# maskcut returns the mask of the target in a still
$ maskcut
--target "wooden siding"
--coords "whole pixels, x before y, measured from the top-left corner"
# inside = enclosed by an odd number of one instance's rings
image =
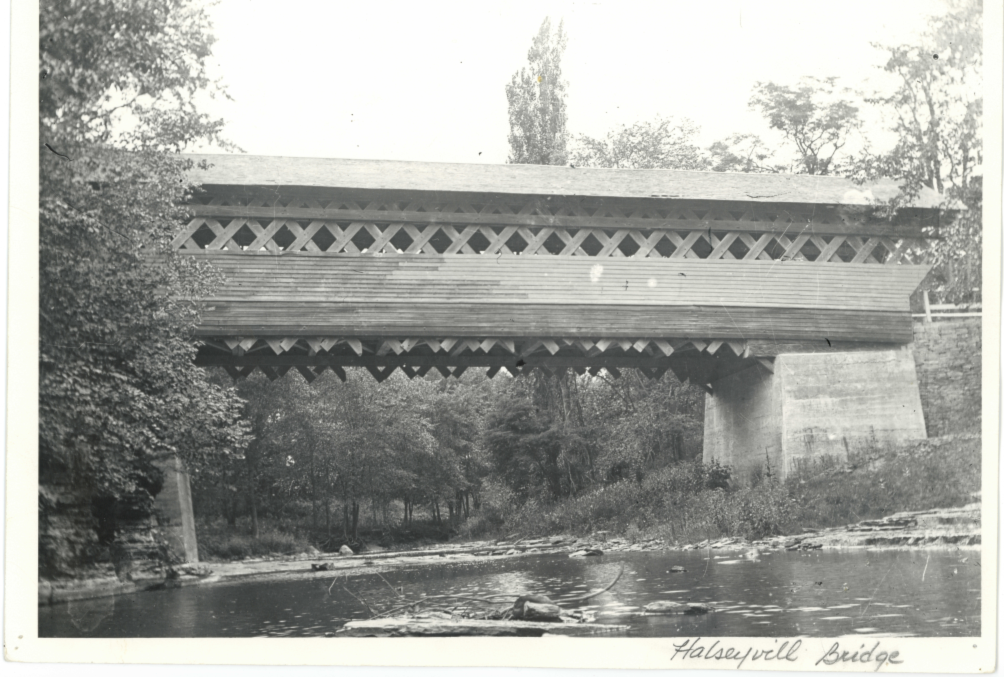
[[[538,336],[707,337],[776,340],[833,340],[907,343],[912,335],[908,298],[928,270],[928,266],[878,266],[862,264],[820,264],[792,261],[692,261],[680,259],[638,260],[561,257],[341,256],[334,257],[248,256],[221,253],[206,257],[223,270],[228,282],[207,304],[199,335],[478,336]]]

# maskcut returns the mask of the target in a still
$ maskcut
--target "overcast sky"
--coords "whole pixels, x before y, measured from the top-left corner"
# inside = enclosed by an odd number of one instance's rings
[[[889,86],[879,68],[884,54],[870,43],[898,44],[915,41],[928,16],[943,12],[942,0],[854,0],[826,1],[750,0],[631,2],[575,2],[568,0],[444,3],[420,2],[384,3],[280,0],[223,0],[210,10],[218,40],[209,70],[226,84],[234,102],[213,101],[208,109],[227,120],[227,135],[249,154],[496,163],[506,162],[508,125],[504,85],[526,61],[527,48],[545,16],[564,21],[569,43],[562,64],[568,87],[568,125],[571,133],[601,136],[620,125],[661,116],[688,117],[701,127],[700,143],[707,145],[734,132],[757,132],[769,137],[763,120],[746,106],[752,87],[759,79],[794,84],[800,76],[838,76],[846,86],[865,89]]]

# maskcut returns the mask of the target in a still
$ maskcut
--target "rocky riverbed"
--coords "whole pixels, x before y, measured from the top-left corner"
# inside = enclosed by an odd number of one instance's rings
[[[438,545],[418,550],[370,552],[348,555],[314,552],[291,556],[141,569],[123,579],[114,576],[77,580],[39,582],[38,592],[40,605],[155,589],[246,580],[254,578],[299,579],[334,573],[350,576],[451,561],[466,561],[508,557],[524,557],[565,552],[571,557],[600,557],[603,553],[687,550],[745,550],[744,556],[757,557],[758,552],[766,550],[955,548],[978,548],[981,542],[980,503],[974,503],[964,507],[899,513],[877,520],[867,520],[856,524],[751,542],[734,537],[683,545],[671,544],[659,538],[628,539],[600,532],[584,537],[565,535],[507,541],[485,541]]]

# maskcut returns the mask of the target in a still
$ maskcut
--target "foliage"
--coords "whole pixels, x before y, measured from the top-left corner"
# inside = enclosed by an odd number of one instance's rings
[[[550,18],[545,18],[527,54],[528,66],[521,68],[506,86],[510,126],[509,142],[510,148],[509,163],[523,164],[563,165],[567,163],[566,98],[566,83],[562,80],[561,61],[567,42],[562,22],[553,33]]]
[[[485,446],[494,467],[500,478],[521,498],[526,499],[542,490],[551,496],[561,496],[569,493],[562,485],[559,458],[561,454],[560,433],[552,427],[550,417],[534,407],[528,399],[506,399],[499,404],[488,419]]]
[[[744,486],[730,483],[731,469],[716,463],[684,462],[653,470],[640,481],[627,479],[598,487],[569,499],[546,503],[537,500],[495,511],[495,531],[483,527],[479,534],[546,535],[557,533],[589,534],[601,529],[625,534],[634,525],[639,535],[658,535],[678,544],[691,543],[722,536],[737,536],[752,540],[800,531],[804,528],[826,528],[881,517],[900,511],[959,506],[972,502],[972,488],[980,486],[981,451],[978,434],[928,440],[843,461],[824,459],[794,469],[784,481],[764,477]]]
[[[669,372],[657,381],[649,380],[633,370],[626,370],[618,380],[600,379],[591,384],[587,406],[590,419],[598,429],[597,434],[599,450],[596,460],[596,467],[599,477],[609,481],[631,477],[638,478],[651,468],[690,459],[702,446],[704,392],[695,386],[682,384]]]
[[[960,436],[928,440],[869,456],[859,455],[840,463],[823,461],[814,466],[800,467],[787,480],[788,487],[799,507],[797,519],[800,526],[810,528],[822,528],[882,517],[901,511],[961,506],[973,501],[972,491],[981,486],[981,447],[978,435]]]
[[[883,69],[897,80],[898,86],[891,95],[875,95],[868,100],[890,114],[897,143],[889,152],[879,154],[865,153],[856,163],[853,176],[861,182],[883,176],[899,180],[903,196],[889,205],[892,209],[908,205],[924,187],[938,191],[944,200],[944,207],[953,208],[963,204],[969,212],[944,216],[940,230],[941,239],[933,244],[935,270],[927,285],[940,293],[942,301],[965,303],[980,300],[982,239],[982,5],[980,0],[951,0],[947,14],[932,19],[919,44],[886,47],[890,55]]]
[[[548,505],[533,501],[507,514],[502,530],[505,534],[540,535],[556,533],[574,533],[587,534],[600,528],[624,533],[628,530],[637,533],[668,532],[671,541],[690,542],[721,535],[757,538],[781,533],[789,526],[794,505],[786,491],[775,483],[724,491],[719,482],[730,472],[720,466],[706,466],[698,461],[673,464],[651,472],[642,481],[624,480],[598,487],[575,497]]]
[[[848,138],[861,127],[857,106],[841,98],[834,78],[805,78],[795,87],[768,82],[757,82],[749,103],[750,109],[758,109],[767,120],[771,128],[782,132],[786,140],[793,144],[797,151],[795,165],[797,173],[818,174],[834,174],[839,168],[833,158],[846,145]]]
[[[698,128],[693,122],[687,119],[676,121],[671,118],[656,117],[653,121],[638,122],[610,133],[603,139],[596,139],[583,135],[577,138],[572,163],[577,166],[584,166],[630,169],[656,169],[701,170],[707,168],[707,160],[695,142]]]
[[[732,134],[724,140],[713,143],[708,150],[709,159],[708,164],[711,171],[728,172],[757,173],[775,173],[783,171],[783,167],[772,163],[774,156],[774,151],[767,146],[758,135],[748,134]]]
[[[241,427],[236,422],[235,392],[212,386],[192,363],[195,350],[188,339],[198,318],[198,307],[186,299],[208,293],[218,278],[206,265],[165,255],[164,246],[177,227],[180,212],[176,206],[186,187],[179,162],[153,154],[125,154],[107,149],[74,144],[72,163],[48,154],[42,157],[40,214],[40,452],[43,469],[70,468],[90,479],[97,494],[112,496],[135,491],[155,459],[178,453],[195,465],[211,454],[239,454],[243,443]],[[99,189],[84,177],[101,175]],[[152,255],[162,255],[162,264],[150,265]]]
[[[39,11],[40,77],[39,91],[40,119],[43,140],[51,142],[50,134],[56,130],[74,139],[135,150],[180,150],[195,138],[221,142],[222,121],[199,112],[196,100],[201,93],[225,95],[225,90],[207,77],[204,66],[214,41],[205,5],[189,0],[42,0]]]
[[[209,383],[192,362],[194,348],[189,341],[200,310],[190,299],[209,295],[220,278],[204,264],[170,255],[166,247],[185,214],[178,206],[191,187],[185,177],[190,164],[159,151],[200,139],[216,140],[220,125],[197,113],[191,98],[206,85],[202,63],[210,44],[202,11],[181,0],[137,3],[46,1],[40,7],[40,139],[39,255],[39,442],[40,486],[52,482],[100,500],[128,497],[130,505],[148,504],[163,482],[154,462],[176,453],[194,467],[216,456],[241,455],[245,442],[235,391]],[[42,531],[60,509],[59,501],[40,502]]]
[[[898,144],[888,153],[875,158],[877,165],[872,169],[887,176],[907,178],[913,195],[922,185],[944,194],[950,187],[964,192],[982,161],[982,3],[978,0],[951,0],[949,13],[932,19],[920,43],[888,47],[889,57],[883,69],[898,80],[898,88],[889,96],[873,96],[869,101],[891,112]]]
[[[276,554],[295,554],[307,551],[311,544],[288,528],[277,528],[273,526],[263,527],[257,537],[252,536],[245,532],[236,533],[220,525],[203,523],[198,525],[200,558],[205,561],[222,560],[237,560]]]
[[[435,523],[443,522],[439,506],[446,506],[453,521],[470,512],[470,498],[477,500],[481,479],[489,470],[480,443],[487,379],[474,375],[460,382],[428,379],[409,380],[399,373],[379,384],[364,370],[349,369],[346,383],[326,372],[309,385],[294,373],[273,383],[258,375],[238,382],[238,390],[246,402],[242,415],[255,437],[240,464],[226,459],[218,466],[204,470],[196,477],[199,493],[213,498],[200,498],[200,507],[211,514],[223,514],[234,527],[238,516],[250,513],[252,536],[259,528],[260,517],[297,514],[318,544],[333,543],[336,536],[357,543],[361,510],[369,505],[372,525],[379,524],[390,530],[389,508],[403,504],[406,524],[416,506],[428,506]]]

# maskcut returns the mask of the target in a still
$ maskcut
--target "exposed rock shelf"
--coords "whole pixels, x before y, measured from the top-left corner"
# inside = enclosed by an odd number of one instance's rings
[[[725,538],[677,547],[657,538],[632,541],[598,532],[587,538],[560,536],[509,541],[479,541],[460,546],[453,544],[412,551],[365,553],[356,555],[312,554],[177,567],[173,570],[133,571],[125,581],[113,575],[99,578],[38,582],[39,604],[46,604],[154,589],[265,577],[280,579],[298,579],[329,575],[332,571],[344,575],[361,575],[421,565],[480,560],[491,558],[599,551],[605,553],[707,549],[718,550],[756,549],[771,550],[797,550],[859,548],[949,548],[978,547],[981,542],[981,515],[979,502],[962,507],[898,513],[882,519],[861,521],[857,524],[751,542],[738,538]]]
[[[391,618],[374,620],[351,621],[335,634],[339,636],[352,637],[467,636],[489,636],[538,637],[548,635],[559,635],[574,636],[619,634],[628,631],[628,625],[612,625],[588,623],[535,622],[527,621],[504,621],[434,618],[421,619],[411,618]]]

